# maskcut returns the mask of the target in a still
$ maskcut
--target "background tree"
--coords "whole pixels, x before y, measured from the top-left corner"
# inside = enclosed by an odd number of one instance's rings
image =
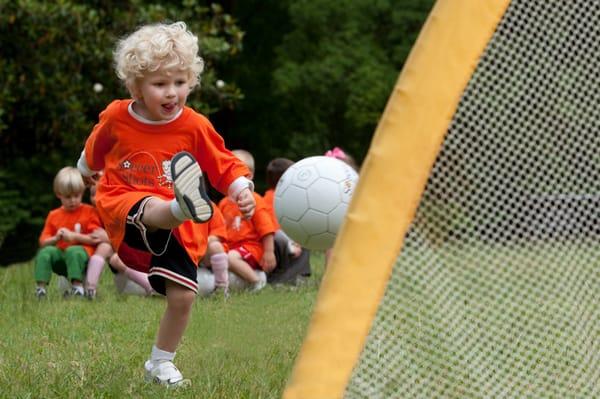
[[[240,108],[236,110],[235,124],[228,120],[232,134],[241,142],[247,142],[257,157],[257,164],[261,169],[272,157],[283,156],[299,159],[308,155],[320,154],[336,145],[342,146],[360,161],[365,155],[378,120],[405,60],[420,29],[433,4],[434,0],[315,0],[307,1],[245,0],[230,3],[231,11],[246,32],[244,43],[245,50],[239,62],[230,65],[232,77],[240,86],[246,97]]]

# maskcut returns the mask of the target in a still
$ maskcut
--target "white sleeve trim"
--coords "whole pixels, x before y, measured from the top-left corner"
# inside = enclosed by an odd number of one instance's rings
[[[82,151],[80,157],[77,162],[77,167],[79,171],[80,171],[82,175],[88,177],[93,175],[97,173],[96,171],[91,170],[87,164],[86,158],[85,155],[85,151]]]
[[[254,191],[254,185],[253,181],[243,176],[242,176],[235,179],[230,185],[228,189],[228,197],[235,201],[240,193],[243,189],[248,188],[252,191]]]

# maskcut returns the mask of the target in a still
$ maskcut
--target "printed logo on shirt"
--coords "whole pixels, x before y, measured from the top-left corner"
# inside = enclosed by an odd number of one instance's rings
[[[129,155],[127,158],[120,162],[118,172],[124,182],[132,186],[153,188],[164,187],[170,189],[172,188],[172,179],[170,171],[170,160],[164,160],[160,162],[150,153],[144,151],[140,151]]]

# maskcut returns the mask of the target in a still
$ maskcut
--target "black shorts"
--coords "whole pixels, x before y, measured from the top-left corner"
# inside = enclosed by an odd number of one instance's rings
[[[149,268],[149,281],[153,289],[162,295],[166,295],[165,279],[170,280],[187,288],[197,293],[198,289],[197,278],[197,267],[171,230],[159,230],[152,232],[146,231],[141,221],[146,202],[151,197],[146,197],[134,205],[130,210],[126,225],[124,241],[130,247],[151,253]]]

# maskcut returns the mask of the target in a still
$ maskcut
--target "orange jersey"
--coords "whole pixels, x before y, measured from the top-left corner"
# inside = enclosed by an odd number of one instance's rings
[[[275,212],[274,205],[275,190],[273,189],[269,189],[267,190],[266,190],[263,197],[268,211],[271,214],[274,226],[275,226],[276,230],[278,230],[281,228],[279,223]]]
[[[256,261],[260,261],[263,254],[263,247],[261,239],[266,235],[274,233],[276,230],[273,224],[272,218],[268,211],[264,200],[260,195],[253,193],[256,203],[254,214],[250,219],[244,219],[236,203],[227,197],[223,198],[219,203],[219,207],[223,215],[227,229],[228,243],[230,248],[242,245],[251,253]]]
[[[105,171],[99,182],[96,197],[97,207],[114,248],[118,249],[124,237],[126,218],[131,208],[144,197],[153,196],[166,200],[174,199],[170,169],[170,160],[177,152],[188,151],[194,156],[213,187],[223,193],[227,193],[228,188],[235,179],[249,175],[249,169],[225,148],[223,138],[217,133],[208,119],[188,107],[184,108],[181,115],[173,121],[163,124],[150,124],[139,121],[129,113],[128,107],[132,100],[115,100],[100,115],[99,121],[95,126],[85,145],[85,158],[87,165],[93,171]],[[195,264],[206,251],[207,226],[187,221],[174,230],[174,234],[186,249]]]
[[[101,221],[97,211],[93,206],[86,204],[81,204],[81,206],[74,211],[70,212],[65,211],[63,207],[57,208],[49,212],[39,239],[40,245],[44,241],[56,235],[57,231],[61,228],[66,228],[72,231],[84,234],[91,234],[96,228],[101,227]],[[63,240],[59,240],[56,245],[59,249],[63,250],[70,246],[77,245],[82,245],[90,257],[94,253],[95,247],[90,245],[85,244],[67,242]]]
[[[221,242],[224,243],[227,241],[227,230],[224,218],[222,213],[217,205],[213,203],[213,208],[214,212],[212,217],[208,223],[208,233],[209,235],[218,237]]]

